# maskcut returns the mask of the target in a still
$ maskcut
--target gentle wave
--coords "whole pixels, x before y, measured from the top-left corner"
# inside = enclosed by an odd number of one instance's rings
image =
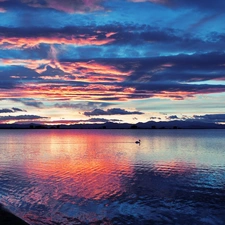
[[[4,204],[13,212],[24,219],[32,225],[49,224],[158,224],[198,224],[202,225],[215,224],[224,224],[225,218],[224,208],[225,202],[225,164],[224,159],[225,151],[217,147],[225,144],[224,139],[217,139],[223,135],[213,132],[210,137],[208,131],[205,139],[205,131],[197,131],[178,133],[173,137],[169,131],[160,134],[148,131],[88,131],[59,131],[52,132],[42,131],[30,133],[24,131],[9,133],[1,133],[0,140],[0,201]],[[133,140],[142,139],[141,145],[136,145]],[[6,137],[10,134],[10,142]],[[213,145],[208,143],[215,143],[215,139],[218,143]]]

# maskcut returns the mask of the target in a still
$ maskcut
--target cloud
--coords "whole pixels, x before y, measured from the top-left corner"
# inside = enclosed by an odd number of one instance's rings
[[[11,109],[8,109],[4,108],[6,109],[0,109],[0,113],[10,113],[15,112]]]
[[[92,25],[94,26],[68,26],[60,28],[44,27],[38,27],[34,29],[30,27],[23,27],[19,28],[13,27],[0,27],[0,45],[1,49],[8,50],[18,49],[23,50],[28,54],[35,54],[36,58],[38,53],[42,58],[44,57],[52,60],[56,60],[59,58],[63,58],[63,55],[67,55],[67,57],[96,58],[105,57],[109,58],[131,56],[136,57],[140,56],[144,57],[148,56],[154,52],[158,53],[179,52],[202,51],[200,52],[216,51],[220,51],[221,47],[225,47],[225,36],[223,32],[217,33],[213,32],[203,36],[199,36],[195,33],[185,34],[176,29],[168,28],[161,29],[161,28],[148,25],[144,26],[145,27],[135,24],[123,24],[121,23],[116,25],[110,24],[102,26]],[[205,17],[196,23],[192,24],[189,30],[192,30],[218,16],[216,13]]]
[[[83,27],[69,26],[70,27],[58,28],[43,28],[43,27],[32,29],[34,28],[16,28],[0,27],[0,44],[1,48],[7,49],[20,48],[22,49],[39,47],[40,44],[49,44],[47,45],[60,44],[81,46],[90,45],[96,45],[96,46],[108,44],[114,41],[114,38],[110,36],[107,37],[108,32],[98,32],[97,30],[93,30],[90,26]],[[52,48],[51,53],[53,53]]]
[[[4,66],[1,72],[2,76],[0,84],[4,89],[0,89],[0,98],[13,98],[24,99],[28,98],[49,99],[68,99],[71,101],[88,101],[92,102],[103,101],[127,101],[133,99],[156,98],[167,98],[177,100],[181,100],[199,95],[225,92],[225,85],[219,81],[224,80],[225,66],[224,62],[225,54],[220,52],[211,52],[206,54],[197,54],[187,55],[183,54],[172,56],[161,56],[146,58],[115,58],[88,60],[74,60],[62,59],[57,61],[53,61],[48,59],[39,60],[13,59],[3,59],[0,63]],[[42,105],[33,102],[38,108]]]
[[[45,0],[47,4],[46,5],[48,8],[52,8],[56,10],[63,11],[68,13],[83,12],[89,12],[94,11],[101,10],[105,9],[101,6],[101,0],[64,0],[63,2],[60,0]]]
[[[145,2],[149,2],[151,3],[164,5],[168,7],[174,8],[179,7],[184,7],[195,8],[211,10],[222,10],[225,6],[225,2],[223,1],[216,1],[216,3],[210,0],[199,1],[193,0],[129,0],[129,1],[138,3]]]
[[[97,118],[92,118],[88,120],[84,120],[84,122],[89,122],[94,123],[99,122],[103,123],[110,122],[120,122],[123,120],[115,119],[111,119]]]
[[[170,120],[173,120],[180,119],[176,116],[178,115],[173,115],[166,117],[166,118]]]
[[[161,118],[159,117],[150,117],[150,120],[157,120],[155,119],[161,120]]]
[[[6,11],[4,8],[0,7],[0,13],[5,13]]]
[[[26,112],[26,110],[18,109],[20,108],[16,108],[12,107],[14,108],[8,109],[9,108],[0,109],[0,113],[9,113],[22,112]]]
[[[54,124],[77,124],[82,123],[80,124],[87,123],[100,123],[115,122],[122,122],[122,120],[117,119],[113,119],[97,118],[89,118],[91,119],[83,120],[58,120],[52,121],[49,123]]]
[[[16,102],[20,102],[27,106],[33,106],[31,107],[41,108],[43,107],[43,103],[32,98],[10,98],[12,99],[8,99],[13,101]]]
[[[43,1],[38,0],[34,1],[28,0],[5,0],[4,6],[9,8],[10,9],[15,7],[14,5],[15,3],[17,7],[23,7],[42,8],[51,9],[67,13],[85,13],[102,10],[105,10],[102,4],[103,0],[62,0],[64,1],[58,0],[41,0]]]
[[[195,115],[192,117],[196,120],[202,121],[205,122],[225,122],[225,114],[207,114],[203,115]]]
[[[97,109],[92,110],[94,111],[88,112],[84,112],[84,115],[88,116],[92,116],[107,115],[135,115],[140,114],[138,115],[144,114],[144,113],[137,111],[127,111],[123,109],[117,108],[112,108],[107,110]]]
[[[94,81],[103,82],[122,81],[133,72],[131,71],[125,71],[113,65],[103,62],[98,63],[96,60],[82,61],[73,62],[67,61],[68,62],[62,61],[54,61],[45,59],[41,60],[23,59],[4,59],[1,61],[2,65],[14,66],[12,69],[14,70],[17,69],[15,66],[19,66],[24,67],[23,77],[22,78],[28,78],[24,74],[30,72],[29,76],[39,76],[39,74],[42,74],[41,78],[46,80],[51,79],[51,72],[58,73],[56,78],[60,79],[69,80],[76,78],[76,81],[83,81],[96,82]],[[21,73],[17,73],[17,76],[12,76],[12,78],[21,78],[19,75]],[[47,72],[48,76],[44,76]],[[69,76],[65,76],[65,72],[67,75]]]
[[[48,117],[43,117],[35,115],[20,115],[16,116],[0,116],[0,122],[3,123],[13,122],[24,121],[29,121],[44,119],[48,119]]]
[[[86,102],[84,103],[65,103],[59,104],[61,103],[56,103],[54,106],[57,108],[64,108],[73,109],[88,110],[92,110],[98,108],[102,108],[106,107],[110,105],[112,105],[112,103],[108,103],[96,102]]]

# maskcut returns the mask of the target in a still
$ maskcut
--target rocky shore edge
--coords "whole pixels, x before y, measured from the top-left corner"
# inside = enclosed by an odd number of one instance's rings
[[[0,205],[0,224],[5,225],[30,225],[18,217],[13,214],[9,211],[1,204]]]

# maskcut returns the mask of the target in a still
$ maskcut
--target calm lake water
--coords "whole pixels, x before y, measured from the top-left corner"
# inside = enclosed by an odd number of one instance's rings
[[[151,224],[180,224],[203,225],[225,224],[225,130],[0,130],[0,202],[17,215],[33,225],[48,224],[62,224],[66,225],[75,224],[132,224],[136,225]],[[134,143],[137,139],[141,139],[140,145]]]

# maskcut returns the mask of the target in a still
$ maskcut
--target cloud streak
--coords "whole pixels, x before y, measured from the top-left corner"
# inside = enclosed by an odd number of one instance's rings
[[[14,107],[10,109],[8,108],[0,109],[0,113],[9,113],[22,112],[26,112],[26,110],[24,110],[17,108]]]
[[[216,123],[221,122],[225,122],[225,114],[207,114],[205,115],[195,115],[192,117],[196,120],[202,121],[205,122],[212,122]]]
[[[29,48],[35,48],[42,44],[46,44],[50,45],[57,44],[64,45],[62,44],[69,45],[74,45],[78,46],[93,45],[99,46],[108,44],[114,41],[113,37],[106,35],[109,33],[105,32],[104,33],[93,30],[89,27],[66,27],[61,29],[49,28],[37,28],[34,30],[30,28],[12,28],[0,27],[0,44],[1,48],[9,49],[18,48],[24,49]]]
[[[16,3],[17,5],[18,6],[23,7],[27,6],[33,8],[47,9],[51,9],[59,11],[66,13],[72,13],[70,14],[77,13],[88,13],[90,12],[104,10],[104,8],[101,3],[104,1],[100,0],[63,0],[65,1],[57,0],[44,0],[40,1],[40,0],[35,1],[25,0],[5,0],[3,5],[10,9],[12,7],[12,3]]]
[[[3,82],[5,89],[8,83],[8,90],[0,91],[0,98],[42,98],[57,99],[64,98],[76,101],[80,100],[89,101],[126,101],[131,99],[156,98],[167,98],[181,100],[199,95],[225,92],[225,85],[218,82],[224,79],[225,66],[224,65],[224,53],[214,52],[216,53],[185,55],[169,56],[138,59],[102,59],[75,61],[33,60],[7,59],[3,59],[1,64],[9,67],[6,73],[1,74],[7,78]],[[17,66],[21,71],[21,67],[28,70],[24,72],[15,76],[13,68]],[[10,68],[12,68],[12,73],[10,77]],[[214,84],[212,82],[219,81]]]
[[[194,108],[184,107],[193,103],[199,106],[201,114],[211,115],[212,111],[219,114],[224,107],[219,103],[225,94],[225,55],[223,49],[225,49],[224,14],[222,10],[225,6],[225,1],[214,2],[207,0],[203,1],[189,0],[127,0],[123,1],[87,0],[0,0],[0,110],[2,116],[20,113],[19,109],[26,110],[33,114],[38,110],[44,117],[48,117],[52,114],[51,121],[58,121],[68,116],[72,121],[81,121],[85,116],[94,117],[110,118],[114,115],[118,118],[126,118],[131,121],[136,120],[135,113],[138,117],[138,121],[144,121],[151,116],[151,109],[155,112],[159,109],[166,113],[177,106],[179,110],[197,113]],[[177,120],[175,112],[171,110],[167,120]],[[202,102],[205,98],[209,99],[210,106]],[[134,107],[138,111],[129,111]],[[158,114],[152,114],[158,120]],[[144,110],[145,114],[138,110]]]
[[[92,116],[109,115],[140,115],[144,114],[143,112],[135,111],[129,111],[119,108],[112,108],[110,109],[105,110],[99,109],[94,109],[93,111],[89,112],[84,112],[84,115],[88,116]]]
[[[45,119],[50,119],[47,117],[43,117],[35,115],[20,115],[16,116],[0,116],[0,123],[7,123],[11,122],[9,123],[15,122],[13,123],[20,122],[25,122],[29,121]]]
[[[215,10],[220,11],[225,5],[224,1],[217,1],[216,4],[210,0],[201,1],[189,0],[129,0],[129,1],[137,3],[149,2],[151,3],[164,5],[168,7],[174,8],[179,7],[194,8],[211,10]]]

